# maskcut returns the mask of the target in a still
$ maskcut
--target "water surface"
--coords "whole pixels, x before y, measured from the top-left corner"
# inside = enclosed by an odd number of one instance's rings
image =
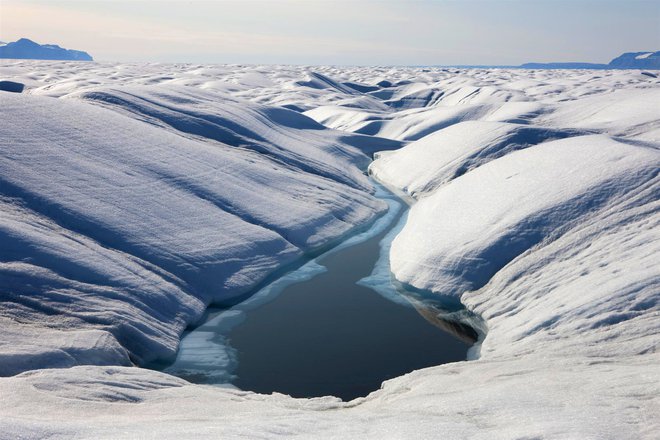
[[[391,282],[380,283],[379,293],[362,280],[372,275],[383,250],[388,250],[388,245],[405,211],[400,203],[381,188],[379,194],[388,199],[392,211],[368,231],[319,257],[261,290],[247,300],[226,309],[211,310],[205,323],[185,336],[176,362],[167,368],[168,372],[198,383],[231,384],[241,389],[264,393],[278,392],[296,397],[336,396],[348,401],[380,388],[382,382],[417,369],[466,359],[466,353],[476,337],[469,327],[449,323],[440,316],[437,302],[428,303],[416,296],[407,296]]]

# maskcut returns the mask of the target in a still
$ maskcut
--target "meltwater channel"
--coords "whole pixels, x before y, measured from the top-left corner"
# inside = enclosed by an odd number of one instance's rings
[[[389,249],[392,241],[405,223],[408,205],[377,183],[376,196],[388,202],[389,210],[367,230],[352,236],[337,246],[256,291],[241,302],[224,308],[210,307],[202,323],[184,334],[175,362],[159,369],[194,383],[220,385],[263,393],[277,392],[297,397],[335,396],[347,401],[379,389],[383,381],[422,368],[466,359],[469,348],[478,340],[478,320],[458,304],[451,305],[431,294],[406,290],[393,281],[389,268]]]

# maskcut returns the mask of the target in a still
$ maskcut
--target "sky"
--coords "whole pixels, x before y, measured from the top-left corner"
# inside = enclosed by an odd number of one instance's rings
[[[135,0],[125,1],[0,0],[0,41],[9,42],[25,36],[41,44],[49,43],[89,52],[98,61],[113,61],[365,65],[516,65],[526,62],[575,61],[605,63],[623,52],[660,50],[660,0],[350,0],[254,0],[180,1]]]

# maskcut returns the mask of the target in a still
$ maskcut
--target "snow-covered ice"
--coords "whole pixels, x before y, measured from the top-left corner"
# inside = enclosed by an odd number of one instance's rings
[[[656,351],[660,332],[659,201],[660,81],[640,71],[174,65],[4,61],[0,79],[25,85],[23,94],[0,92],[0,375],[0,438],[206,438],[210,437],[391,438],[653,438],[660,429],[660,359]],[[457,299],[482,318],[487,331],[472,360],[420,370],[384,383],[382,389],[350,403],[333,398],[301,399],[191,384],[167,374],[133,366],[173,356],[184,327],[199,319],[208,303],[245,293],[270,274],[374,221],[385,209],[365,174],[366,168],[378,181],[414,199],[406,222],[390,248],[391,271],[398,282]],[[373,279],[383,279],[380,265]]]
[[[622,144],[602,135],[590,135],[549,142],[515,152],[481,166],[424,196],[411,210],[406,226],[393,242],[391,268],[397,279],[421,289],[459,295],[465,291],[481,288],[502,268],[523,252],[559,237],[578,224],[582,225],[601,209],[610,211],[618,205],[625,207],[637,196],[642,204],[651,202],[657,194],[657,172],[660,165],[660,157],[655,149]]]

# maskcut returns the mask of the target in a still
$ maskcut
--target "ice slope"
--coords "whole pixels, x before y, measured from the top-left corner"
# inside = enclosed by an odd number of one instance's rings
[[[617,90],[610,93],[584,97],[578,101],[565,104],[556,105],[554,111],[540,117],[538,122],[543,125],[565,127],[572,127],[593,130],[611,135],[636,139],[642,141],[660,142],[660,114],[658,102],[660,102],[660,88],[656,88],[629,90]]]
[[[622,144],[600,134],[553,141],[512,153],[483,165],[424,196],[411,210],[406,226],[393,242],[391,253],[391,269],[397,279],[418,288],[448,295],[461,295],[464,291],[477,289],[485,285],[494,274],[520,254],[563,233],[569,228],[582,224],[601,209],[611,210],[639,193],[648,192],[644,199],[647,203],[660,195],[656,173],[660,167],[660,153],[653,149]],[[442,167],[438,167],[438,174],[444,175]]]
[[[307,110],[304,114],[329,127],[359,133],[409,141],[419,140],[429,134],[462,121],[483,120],[526,124],[538,117],[552,118],[553,112],[558,111],[557,119],[563,122],[573,120],[577,127],[588,125],[601,129],[603,124],[616,122],[628,128],[633,120],[646,124],[649,117],[657,117],[656,113],[648,110],[657,99],[657,80],[637,72],[625,73],[575,71],[572,76],[563,71],[554,75],[545,71],[515,71],[493,70],[488,76],[482,77],[482,71],[474,71],[469,75],[462,71],[453,76],[439,70],[432,84],[417,84],[412,96],[428,96],[428,99],[406,98],[406,93],[412,86],[408,84],[394,89],[390,87],[369,93],[370,96],[381,96],[390,108],[385,110],[379,107],[357,109],[332,103]],[[583,106],[582,114],[571,117],[570,112],[580,112],[580,103],[574,106],[576,100],[592,95],[593,103],[586,101]],[[628,109],[632,114],[626,119],[622,111],[627,102],[635,103]],[[619,105],[619,109],[607,110],[608,104]],[[597,114],[584,113],[590,109],[599,109]],[[404,100],[408,105],[399,104],[400,98]],[[607,119],[608,111],[613,116]]]
[[[126,354],[120,351],[112,337],[128,350],[132,359],[140,363],[174,353],[182,329],[200,316],[208,302],[242,294],[274,270],[368,222],[384,209],[384,204],[370,196],[371,186],[356,166],[367,159],[361,152],[339,141],[341,137],[311,122],[314,133],[306,144],[310,173],[286,162],[286,155],[301,150],[307,137],[293,133],[306,129],[282,126],[277,144],[268,144],[285,152],[275,160],[241,146],[234,147],[218,142],[194,140],[107,109],[74,100],[4,94],[0,96],[4,118],[0,126],[2,193],[2,315],[11,319],[20,316],[11,335],[4,334],[3,348],[32,345],[22,340],[18,329],[24,326],[55,329],[100,329],[113,336],[71,332],[71,339],[82,339],[96,350],[116,353],[116,363],[125,363]],[[23,363],[23,368],[61,365],[36,346],[31,354],[35,360]],[[235,127],[240,122],[265,130],[255,114],[234,119]],[[0,367],[3,375],[16,373],[17,363],[6,361]],[[313,148],[325,162],[312,165]],[[336,159],[323,155],[322,145],[334,151]],[[91,355],[73,356],[90,362]],[[265,110],[259,116],[268,121]]]
[[[346,438],[425,439],[448,438],[500,439],[541,438],[559,439],[572,438],[653,438],[657,431],[658,375],[654,367],[659,359],[656,354],[640,358],[633,357],[619,361],[614,367],[607,359],[568,360],[535,358],[460,363],[417,371],[385,383],[384,388],[359,401],[344,404],[332,398],[294,399],[278,394],[264,395],[190,384],[180,379],[160,373],[132,368],[83,366],[67,369],[35,371],[0,380],[4,418],[0,422],[5,438],[92,438],[105,439],[128,438],[306,438],[339,439]]]
[[[441,185],[479,166],[513,151],[526,148],[550,140],[559,139],[580,134],[575,130],[560,130],[528,125],[478,121],[465,121],[435,132],[409,144],[404,148],[396,151],[379,153],[377,160],[370,165],[369,172],[379,180],[386,182],[414,197],[430,192]]]
[[[310,118],[289,109],[259,105],[224,94],[187,87],[175,86],[160,87],[144,86],[139,88],[95,89],[64,96],[79,98],[109,107],[146,121],[203,139],[209,139],[236,147],[251,149],[287,166],[335,180],[362,189],[369,188],[362,170],[371,160],[364,152],[370,153],[375,143],[381,148],[398,148],[400,144],[387,139],[375,139],[362,136],[330,131]]]
[[[155,65],[11,62],[3,65],[3,79],[26,85],[24,93],[65,99],[0,94],[2,241],[0,251],[2,308],[0,363],[9,375],[48,364],[55,369],[39,369],[0,379],[0,438],[473,438],[478,439],[655,438],[660,430],[659,305],[658,120],[658,79],[637,71],[462,69],[437,68]],[[298,256],[308,244],[332,239],[373,217],[380,208],[368,194],[368,184],[351,163],[384,143],[369,132],[411,142],[396,152],[380,153],[370,169],[383,183],[418,197],[390,256],[395,277],[416,286],[455,297],[484,318],[488,333],[469,361],[429,368],[385,382],[381,390],[347,404],[333,398],[301,399],[192,385],[166,374],[125,366],[142,355],[170,354],[186,321],[203,309],[207,293],[197,292],[214,265],[234,264],[243,275],[235,288]],[[343,133],[326,130],[273,106],[300,112]],[[245,248],[252,260],[232,261],[228,256]],[[307,124],[288,127],[273,113]],[[300,217],[309,227],[287,236]],[[185,207],[185,223],[167,220],[182,217],[176,206]],[[285,199],[287,210],[276,208]]]
[[[456,106],[435,106],[430,109],[413,109],[405,110],[392,114],[386,114],[382,117],[370,113],[366,115],[352,109],[341,109],[337,111],[332,108],[323,107],[310,111],[305,112],[306,115],[332,128],[336,128],[371,136],[376,136],[406,141],[414,141],[441,129],[465,120],[481,119],[498,108],[486,105],[467,105]],[[330,121],[343,121],[343,126],[336,125]],[[350,114],[352,119],[349,124],[345,123]]]

